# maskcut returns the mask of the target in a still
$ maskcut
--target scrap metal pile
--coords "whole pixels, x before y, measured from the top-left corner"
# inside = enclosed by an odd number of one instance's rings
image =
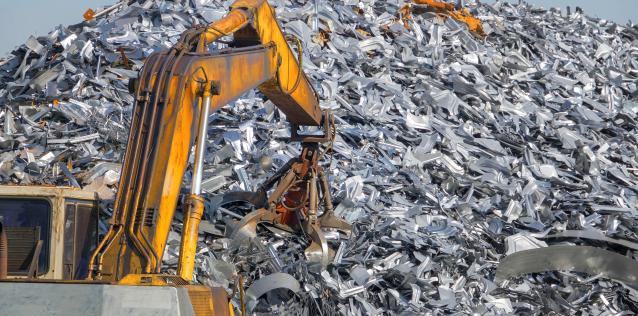
[[[197,260],[197,280],[205,284],[223,284],[234,296],[234,303],[239,304],[238,275],[243,275],[248,307],[256,312],[362,315],[399,314],[509,314],[513,313],[603,315],[638,311],[638,235],[638,130],[638,28],[588,17],[580,10],[563,12],[504,2],[468,5],[469,10],[482,21],[486,38],[475,37],[464,25],[422,6],[400,1],[270,1],[284,30],[303,41],[303,65],[326,107],[336,115],[337,132],[332,158],[326,159],[338,214],[354,224],[351,236],[326,233],[336,254],[323,272],[307,265],[302,253],[308,240],[267,226],[260,230],[259,239],[237,247],[223,233],[251,209],[245,204],[220,205],[222,193],[253,189],[299,151],[299,145],[286,142],[289,132],[284,116],[254,91],[213,115],[209,128],[209,146],[203,187],[210,197]],[[113,198],[133,100],[126,86],[150,53],[170,47],[187,27],[213,21],[225,14],[229,1],[199,0],[180,2],[146,0],[120,3],[77,25],[60,26],[46,36],[32,37],[0,63],[1,142],[0,175],[2,183],[75,185],[99,191],[104,199]],[[179,234],[171,234],[164,263],[168,271],[175,268]]]

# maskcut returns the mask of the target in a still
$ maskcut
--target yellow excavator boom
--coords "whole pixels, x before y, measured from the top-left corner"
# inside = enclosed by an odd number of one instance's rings
[[[184,33],[179,43],[171,50],[153,54],[146,61],[136,85],[134,114],[119,186],[109,230],[91,258],[92,277],[104,280],[117,281],[129,274],[148,274],[159,273],[162,257],[171,225],[183,176],[187,166],[190,149],[197,138],[196,151],[202,155],[208,114],[236,99],[248,90],[256,87],[286,114],[287,119],[295,125],[321,125],[322,114],[317,97],[279,26],[267,1],[259,0],[239,0],[233,4],[227,16],[206,27],[196,27]],[[194,187],[186,200],[185,222],[182,234],[182,246],[180,254],[179,273],[186,281],[192,278],[198,224],[203,212],[203,202],[200,196],[200,188]],[[234,35],[229,48],[208,52],[207,47],[217,40],[228,35]],[[196,160],[193,173],[201,172]]]
[[[480,19],[477,18],[472,15],[467,8],[463,8],[461,5],[456,5],[447,2],[434,0],[413,0],[414,4],[425,5],[432,9],[436,13],[452,17],[454,19],[462,23],[466,24],[469,30],[476,35],[480,37],[484,37],[485,35]]]

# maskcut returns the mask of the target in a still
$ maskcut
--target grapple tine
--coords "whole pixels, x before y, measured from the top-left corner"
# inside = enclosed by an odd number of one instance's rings
[[[324,235],[319,226],[315,224],[316,225],[311,225],[308,234],[311,239],[311,244],[305,249],[304,253],[309,262],[320,263],[322,267],[326,267],[329,262],[329,249]]]
[[[338,217],[331,211],[327,211],[321,216],[319,218],[320,227],[323,228],[335,229],[349,236],[351,232],[352,226],[344,220]]]
[[[261,208],[252,212],[248,214],[238,223],[233,231],[230,235],[232,241],[230,246],[234,248],[239,247],[240,245],[257,236],[256,227],[261,222],[273,222],[279,217],[275,213],[263,208]]]

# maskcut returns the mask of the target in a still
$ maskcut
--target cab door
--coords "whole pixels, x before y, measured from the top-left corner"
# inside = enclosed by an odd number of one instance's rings
[[[97,203],[94,201],[67,199],[65,202],[65,218],[63,264],[63,279],[68,280],[74,280],[85,279],[88,275],[88,265],[90,257],[97,244],[98,238],[98,211]]]

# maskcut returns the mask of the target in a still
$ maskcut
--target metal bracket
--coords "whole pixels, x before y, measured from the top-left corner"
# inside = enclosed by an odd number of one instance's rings
[[[298,124],[291,123],[291,141],[298,141],[304,143],[323,143],[328,142],[333,140],[334,136],[334,126],[332,113],[328,110],[323,110],[322,117],[322,121],[321,125],[323,130],[323,135],[305,135],[299,133],[299,129],[300,125]]]

